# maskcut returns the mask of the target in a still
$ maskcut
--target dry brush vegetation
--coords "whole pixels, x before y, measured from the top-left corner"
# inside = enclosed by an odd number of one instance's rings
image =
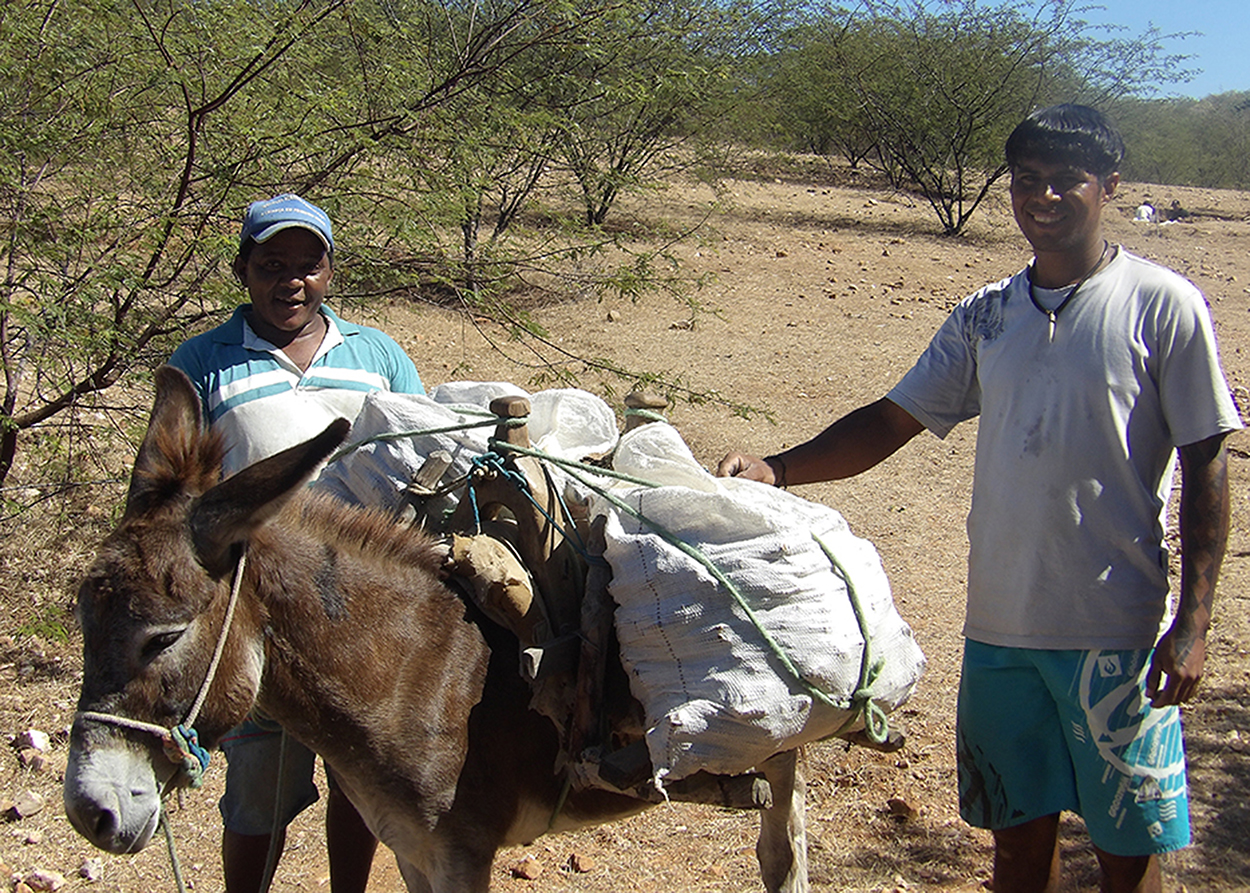
[[[983,283],[1015,272],[1028,255],[999,193],[962,239],[940,237],[916,200],[813,165],[794,166],[707,187],[677,184],[621,209],[644,233],[707,218],[701,237],[676,248],[687,270],[710,278],[697,306],[661,299],[550,302],[531,310],[553,346],[523,345],[495,324],[417,302],[393,301],[368,313],[411,353],[428,384],[450,379],[530,381],[539,356],[593,391],[625,388],[577,357],[598,357],[659,373],[768,411],[771,419],[737,417],[715,403],[675,403],[669,415],[702,462],[713,463],[731,446],[766,451],[803,439],[838,414],[882,394],[918,353],[953,302]],[[801,495],[832,505],[880,549],[900,608],[928,654],[929,669],[916,696],[898,718],[909,736],[908,748],[894,756],[821,744],[808,751],[812,888],[822,891],[973,890],[987,874],[988,838],[960,824],[954,807],[953,707],[958,668],[967,505],[975,427],[968,424],[943,441],[926,436],[861,480],[802,488]],[[122,496],[133,443],[115,436],[98,444],[96,484],[52,492],[30,485],[20,496],[27,509],[4,519],[0,549],[0,734],[10,741],[32,727],[52,736],[49,766],[26,765],[17,749],[0,751],[0,800],[33,791],[46,801],[42,811],[0,823],[0,861],[9,872],[54,871],[67,878],[63,889],[139,893],[174,889],[162,846],[128,858],[98,856],[69,827],[60,808],[58,778],[80,670],[79,643],[69,611],[77,579],[109,526]],[[1250,592],[1250,448],[1239,435],[1232,440],[1233,525],[1204,690],[1187,714],[1196,845],[1164,861],[1168,889],[1225,893],[1250,888],[1250,622],[1245,602]],[[720,891],[756,889],[753,815],[675,805],[605,828],[545,839],[500,856],[495,888],[506,891]],[[1227,373],[1245,412],[1250,384],[1250,194],[1126,184],[1109,217],[1110,236],[1135,252],[1170,265],[1200,284],[1212,305]],[[204,790],[188,793],[171,813],[184,870],[197,891],[220,890],[218,796],[222,773],[216,762]],[[275,891],[328,889],[319,811],[313,807],[294,825]],[[1063,826],[1068,892],[1094,890],[1093,861],[1074,818]],[[1195,216],[1169,227],[1133,224],[1132,211],[1147,193],[1161,207],[1177,197]],[[394,865],[379,856],[371,890],[399,889]],[[146,396],[138,386],[126,396],[132,421],[146,413]],[[536,879],[516,878],[510,868],[527,855],[540,870]],[[88,863],[95,879],[78,876]]]

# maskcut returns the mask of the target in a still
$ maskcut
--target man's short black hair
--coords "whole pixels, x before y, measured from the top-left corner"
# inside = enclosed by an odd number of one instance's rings
[[[1015,128],[1006,143],[1006,162],[1012,170],[1026,160],[1035,160],[1050,164],[1073,164],[1103,180],[1118,170],[1125,153],[1123,140],[1119,132],[1106,116],[1092,108],[1075,104],[1061,104],[1035,111]]]

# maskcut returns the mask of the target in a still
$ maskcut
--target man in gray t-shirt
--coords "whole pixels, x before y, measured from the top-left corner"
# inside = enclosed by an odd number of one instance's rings
[[[1220,369],[1209,314],[1200,292],[1182,277],[1105,242],[1100,215],[1118,187],[1124,143],[1109,121],[1094,109],[1067,104],[1037,111],[1015,129],[1006,147],[1014,217],[1035,251],[1032,263],[1017,275],[977,291],[955,309],[916,364],[886,396],[843,417],[808,442],[767,458],[730,453],[717,471],[781,486],[851,477],[884,460],[927,427],[941,438],[965,418],[980,417],[970,524],[969,593],[957,729],[961,815],[973,825],[992,829],[995,841],[994,889],[1013,892],[1058,889],[1058,814],[1067,808],[1084,816],[1107,890],[1161,891],[1158,855],[1189,842],[1187,787],[1177,705],[1191,698],[1202,675],[1214,593],[1230,520],[1224,436],[1242,426]],[[1169,612],[1164,514],[1177,456],[1182,472],[1181,521],[1182,574],[1173,617]]]

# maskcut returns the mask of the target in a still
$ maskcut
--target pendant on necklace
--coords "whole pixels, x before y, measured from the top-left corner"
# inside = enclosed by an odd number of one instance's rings
[[[1038,300],[1035,290],[1033,276],[1034,272],[1034,265],[1030,265],[1027,269],[1026,274],[1030,299],[1037,310],[1045,314],[1048,319],[1048,342],[1053,344],[1056,328],[1057,316],[1072,300],[1087,280],[1099,270],[1107,259],[1110,251],[1110,244],[1104,239],[1102,252],[1096,262],[1076,283],[1068,292],[1056,307],[1049,309]]]

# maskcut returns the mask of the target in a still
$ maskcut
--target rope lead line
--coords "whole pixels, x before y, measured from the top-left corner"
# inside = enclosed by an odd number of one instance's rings
[[[158,822],[163,832],[174,878],[179,893],[187,893],[187,889],[176,850],[175,842],[164,809],[162,809]]]

